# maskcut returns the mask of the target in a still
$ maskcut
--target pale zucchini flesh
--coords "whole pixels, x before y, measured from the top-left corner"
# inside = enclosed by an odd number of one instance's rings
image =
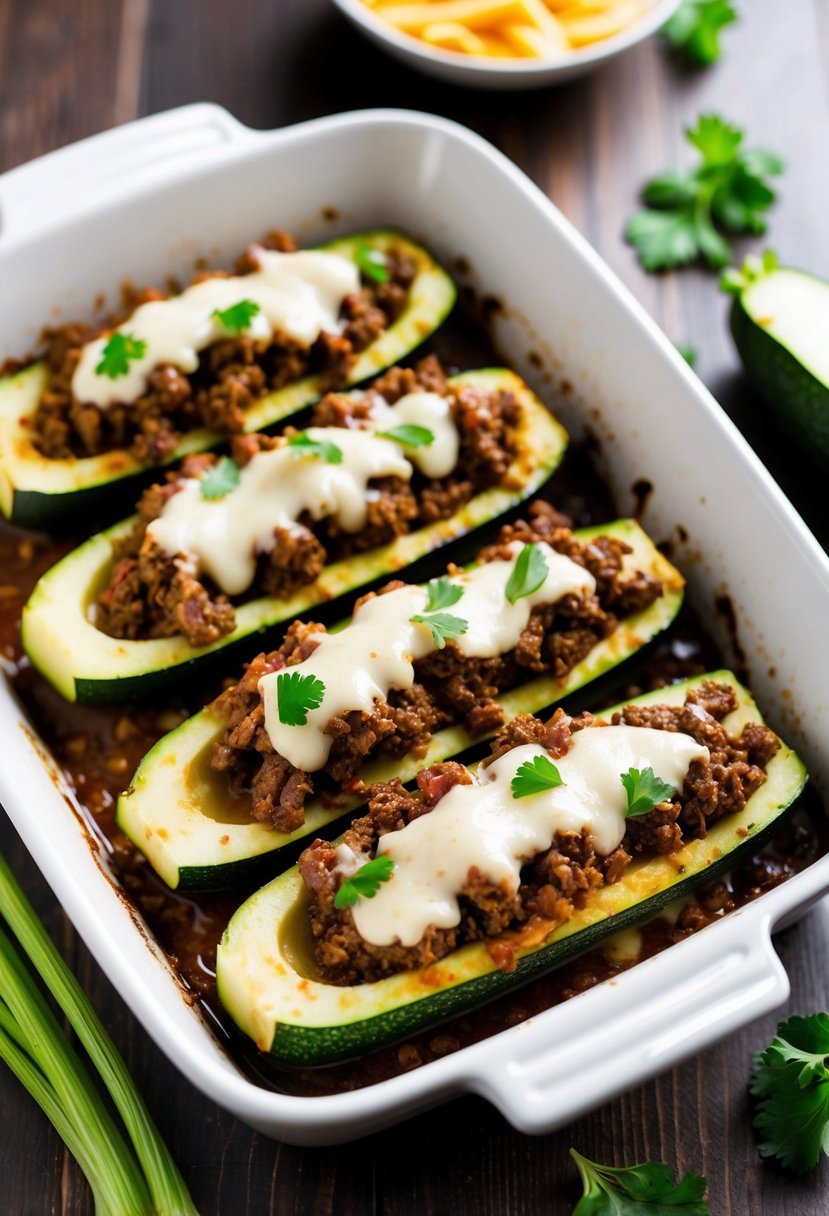
[[[137,460],[122,448],[94,456],[54,460],[41,455],[32,441],[32,424],[39,400],[48,383],[48,368],[40,361],[0,381],[0,512],[14,523],[39,528],[66,527],[68,518],[86,515],[135,490],[135,486],[189,454],[209,449],[226,442],[221,436],[202,428],[186,433],[168,459],[154,466]],[[452,280],[424,249],[394,231],[376,230],[335,240],[322,248],[353,258],[362,242],[369,241],[373,247],[384,251],[394,244],[414,259],[418,268],[404,312],[355,360],[347,382],[351,386],[378,374],[417,347],[443,322],[453,305],[457,294]],[[266,430],[319,399],[326,388],[322,376],[306,376],[266,395],[247,410],[244,429],[248,433]]]
[[[364,804],[360,797],[341,795],[335,802],[316,800],[307,806],[303,825],[292,833],[278,832],[229,805],[226,778],[208,767],[212,745],[222,737],[227,720],[215,706],[208,706],[161,739],[142,761],[127,792],[119,799],[117,817],[120,827],[170,887],[216,889],[251,879],[278,852]],[[623,620],[613,634],[596,645],[562,682],[545,675],[499,697],[507,721],[523,712],[541,712],[618,667],[668,627],[681,606],[684,585],[682,577],[633,520],[622,520],[581,530],[576,534],[582,542],[603,534],[623,540],[633,551],[624,558],[626,568],[643,570],[662,580],[665,594],[642,611]],[[421,768],[460,754],[488,736],[473,738],[459,725],[435,733],[425,756],[374,760],[361,773],[368,784],[397,777],[410,781]]]
[[[298,1065],[322,1064],[361,1054],[473,1008],[540,975],[601,942],[606,937],[649,917],[754,852],[797,798],[806,783],[806,771],[796,754],[784,744],[768,765],[767,778],[740,813],[717,821],[704,839],[690,841],[679,853],[634,861],[619,882],[591,893],[584,907],[546,936],[526,942],[516,937],[518,964],[515,973],[507,974],[497,968],[483,943],[471,943],[422,971],[408,972],[365,985],[339,986],[323,982],[316,971],[311,953],[303,883],[295,866],[248,899],[231,919],[218,950],[217,985],[221,1002],[240,1029],[264,1051],[284,1063]],[[682,703],[689,688],[708,678],[733,685],[739,697],[738,709],[724,720],[727,728],[737,734],[746,722],[763,720],[751,697],[730,672],[717,672],[636,698],[635,703]]]
[[[497,368],[461,373],[451,383],[512,391],[523,407],[516,435],[518,452],[501,485],[482,491],[450,517],[407,534],[382,547],[328,565],[318,580],[286,600],[264,597],[247,602],[236,610],[236,629],[209,647],[191,648],[182,635],[148,640],[116,640],[97,629],[91,619],[96,598],[107,582],[112,563],[112,541],[131,530],[131,518],[91,538],[50,569],[37,584],[22,614],[22,645],[32,662],[67,700],[100,703],[122,703],[147,698],[174,688],[183,679],[229,664],[258,644],[257,636],[309,610],[395,572],[511,509],[539,489],[558,465],[567,447],[567,432],[517,375],[506,369]]]

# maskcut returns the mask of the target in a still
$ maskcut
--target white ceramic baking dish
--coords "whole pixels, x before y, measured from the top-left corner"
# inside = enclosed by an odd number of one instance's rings
[[[250,132],[216,106],[197,105],[153,117],[70,147],[0,177],[0,357],[29,348],[44,321],[57,315],[84,315],[98,292],[112,290],[125,277],[149,283],[191,269],[196,255],[230,259],[249,238],[279,223],[309,240],[364,225],[399,225],[423,239],[451,267],[464,257],[476,284],[505,305],[495,319],[499,344],[577,433],[588,423],[598,433],[620,508],[629,507],[632,482],[645,477],[653,484],[646,521],[654,535],[676,540],[675,557],[690,576],[691,596],[715,629],[712,596],[730,594],[753,687],[769,719],[801,752],[824,796],[829,788],[829,648],[815,648],[829,614],[829,561],[708,393],[648,317],[544,196],[503,156],[471,132],[433,117],[392,110],[349,114],[275,132]],[[198,1087],[251,1126],[297,1144],[322,1144],[361,1135],[467,1090],[486,1096],[522,1131],[547,1132],[784,1001],[789,984],[770,941],[772,929],[804,909],[829,887],[829,856],[756,902],[646,963],[524,1024],[381,1085],[338,1096],[294,1099],[259,1088],[244,1077],[184,999],[166,963],[109,880],[55,782],[44,747],[31,734],[9,690],[0,688],[0,798],[49,883],[115,987],[173,1063]],[[323,207],[336,209],[336,223],[322,218]]]

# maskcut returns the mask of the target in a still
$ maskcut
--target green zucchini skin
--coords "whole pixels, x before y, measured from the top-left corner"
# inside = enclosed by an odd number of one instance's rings
[[[94,514],[99,518],[135,499],[137,490],[183,456],[225,444],[225,438],[203,428],[186,434],[166,462],[150,465],[137,461],[122,449],[91,457],[57,460],[45,459],[31,443],[31,423],[49,375],[43,363],[36,363],[0,381],[0,512],[17,525],[47,530],[63,530]],[[438,328],[455,304],[456,290],[452,279],[423,248],[393,230],[379,229],[356,234],[327,243],[320,248],[354,258],[363,242],[381,251],[400,246],[419,266],[405,311],[354,363],[347,385],[356,385],[404,358]],[[246,415],[245,432],[266,431],[318,400],[326,389],[320,376],[307,376],[273,392],[251,406]]]
[[[327,566],[318,580],[287,600],[264,598],[250,601],[236,610],[236,630],[209,647],[194,649],[181,636],[135,641],[114,639],[96,629],[87,617],[111,566],[112,540],[132,527],[132,518],[94,536],[50,569],[38,582],[22,614],[22,642],[28,657],[66,700],[116,705],[163,695],[187,681],[203,680],[216,669],[225,669],[266,644],[267,634],[311,609],[366,586],[397,571],[511,509],[541,488],[558,465],[567,447],[567,433],[519,377],[507,369],[497,368],[461,373],[451,383],[512,391],[522,405],[517,454],[502,484],[478,494],[452,516],[402,536],[386,545]]]
[[[517,970],[509,975],[496,968],[482,943],[469,944],[426,970],[345,988],[316,980],[305,926],[303,885],[295,866],[248,899],[232,917],[218,950],[217,983],[220,1000],[240,1029],[279,1062],[298,1066],[317,1065],[353,1057],[467,1011],[544,974],[575,955],[597,946],[604,938],[651,917],[669,904],[686,897],[699,885],[752,855],[794,804],[808,777],[798,756],[784,745],[767,767],[767,782],[751,797],[740,814],[714,824],[705,840],[693,841],[671,858],[650,858],[634,863],[619,882],[591,894],[587,905],[540,943],[519,949]],[[734,729],[762,718],[750,695],[730,672],[717,672],[636,698],[634,702],[681,703],[689,689],[707,677],[731,684],[739,695],[739,709],[725,721]]]
[[[801,451],[824,469],[829,468],[829,361],[825,353],[825,335],[829,330],[829,282],[792,268],[772,264],[769,268],[743,270],[744,284],[734,299],[730,316],[731,332],[745,369],[775,427],[798,445]],[[823,331],[822,365],[803,338],[818,329]]]
[[[227,814],[226,782],[209,768],[210,745],[224,734],[226,719],[211,704],[158,741],[142,761],[128,790],[118,799],[117,823],[170,887],[182,889],[219,889],[274,874],[277,854],[364,804],[362,798],[342,796],[334,807],[315,800],[307,809],[304,825],[289,835]],[[675,617],[683,600],[684,580],[633,520],[620,520],[610,524],[583,529],[576,534],[584,542],[598,535],[613,535],[633,548],[627,560],[632,568],[643,569],[662,580],[665,594],[643,611],[624,620],[612,636],[602,642],[561,681],[542,676],[500,697],[507,719],[523,712],[541,712],[619,667],[661,633]],[[411,780],[422,767],[459,755],[485,737],[472,738],[458,725],[434,734],[426,757],[376,761],[365,767],[364,777],[368,783],[399,777]]]

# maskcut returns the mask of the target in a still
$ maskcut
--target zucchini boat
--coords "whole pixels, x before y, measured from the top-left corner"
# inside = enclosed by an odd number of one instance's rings
[[[0,381],[0,512],[16,524],[44,529],[66,525],[67,517],[104,509],[117,495],[124,498],[139,480],[147,481],[154,473],[192,453],[207,450],[224,442],[223,436],[202,428],[186,433],[168,459],[160,464],[142,463],[122,448],[92,456],[63,459],[46,458],[33,444],[33,418],[50,376],[44,363],[38,362]],[[424,249],[394,231],[375,230],[339,239],[320,248],[357,262],[366,244],[382,253],[393,245],[415,260],[419,269],[412,283],[406,308],[358,358],[350,370],[348,385],[355,385],[402,359],[438,328],[453,306],[456,294],[452,280]],[[246,412],[244,432],[264,431],[319,399],[326,387],[321,375],[311,375],[292,382],[256,401]]]
[[[510,509],[537,491],[559,464],[567,445],[567,433],[521,379],[509,370],[496,368],[463,373],[450,379],[451,385],[510,391],[521,404],[521,419],[516,429],[517,453],[501,484],[477,494],[451,516],[402,536],[380,548],[356,554],[326,567],[320,578],[287,599],[264,597],[250,600],[236,609],[236,629],[211,645],[196,649],[180,635],[144,640],[124,640],[111,637],[95,627],[90,618],[97,595],[106,584],[112,564],[112,542],[132,530],[132,517],[89,539],[41,577],[22,615],[23,647],[33,663],[67,700],[100,703],[121,703],[153,696],[177,686],[183,675],[202,674],[212,663],[237,661],[240,650],[249,650],[257,635],[292,619],[321,603],[353,591],[394,572]]]
[[[484,942],[469,943],[421,971],[407,971],[373,982],[343,986],[322,982],[313,957],[304,884],[295,866],[248,899],[232,917],[218,950],[217,981],[220,1000],[241,1030],[280,1062],[296,1065],[321,1064],[361,1054],[468,1010],[535,978],[575,955],[598,945],[604,938],[645,919],[692,892],[695,887],[751,856],[797,798],[808,778],[798,755],[783,744],[766,766],[766,781],[748,798],[742,810],[715,821],[704,838],[691,840],[678,852],[634,860],[617,882],[591,890],[583,907],[542,940],[511,935],[516,967],[510,974],[498,968]],[[730,672],[719,672],[638,697],[632,704],[683,704],[688,690],[708,679],[733,687],[738,707],[722,721],[731,734],[739,734],[745,724],[763,722],[753,699]]]
[[[305,807],[305,823],[290,834],[251,820],[245,799],[236,802],[228,796],[226,776],[210,768],[211,746],[223,737],[227,724],[227,714],[214,702],[158,741],[142,761],[128,790],[118,799],[117,823],[171,888],[214,889],[249,880],[262,866],[263,860],[363,804],[362,797],[342,795],[336,801],[317,799]],[[546,674],[498,697],[507,721],[522,712],[540,712],[616,668],[664,630],[676,616],[683,598],[684,580],[633,520],[622,520],[577,531],[575,535],[584,543],[599,535],[619,538],[633,550],[625,558],[625,566],[652,575],[663,583],[663,595],[644,609],[623,619],[612,635],[602,641],[560,681]],[[377,758],[360,772],[368,785],[397,776],[408,782],[422,767],[448,759],[490,736],[481,734],[474,739],[461,725],[451,726],[433,734],[425,757]]]

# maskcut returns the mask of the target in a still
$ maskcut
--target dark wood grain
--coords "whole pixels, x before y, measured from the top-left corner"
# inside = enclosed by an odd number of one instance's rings
[[[683,73],[656,39],[586,80],[537,94],[487,96],[432,83],[386,60],[347,26],[324,0],[0,0],[0,170],[134,116],[205,98],[219,102],[252,126],[269,127],[359,106],[396,105],[435,111],[467,123],[494,141],[536,180],[594,245],[673,338],[698,348],[700,372],[824,540],[829,536],[829,518],[822,501],[757,416],[727,334],[725,308],[711,276],[695,271],[661,277],[644,276],[619,235],[645,177],[684,157],[682,129],[701,110],[717,109],[747,129],[749,139],[784,153],[788,165],[769,238],[785,259],[829,276],[829,157],[829,0],[742,0],[740,25],[727,33],[725,62],[707,73]],[[759,1164],[749,1125],[746,1090],[751,1053],[770,1038],[778,1017],[772,1015],[554,1135],[534,1139],[519,1135],[482,1099],[462,1099],[350,1147],[305,1151],[265,1140],[212,1105],[177,1074],[135,1023],[75,935],[5,819],[0,842],[50,930],[101,1012],[187,1177],[202,1216],[260,1216],[264,1213],[411,1216],[566,1216],[578,1194],[567,1151],[571,1145],[602,1161],[662,1158],[681,1170],[699,1169],[711,1180],[712,1213],[742,1216],[827,1216],[829,1177],[825,1163],[811,1179],[797,1182]],[[93,1209],[83,1180],[44,1118],[6,1073],[0,1073],[0,1212],[15,1216],[87,1216]],[[826,910],[822,908],[777,940],[792,983],[791,1013],[829,1007]]]

